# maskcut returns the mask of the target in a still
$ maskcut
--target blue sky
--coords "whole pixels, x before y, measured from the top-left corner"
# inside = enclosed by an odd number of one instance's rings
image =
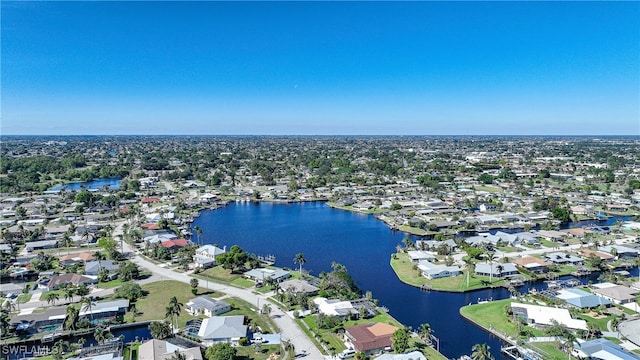
[[[607,134],[640,135],[640,2],[174,2],[2,2],[1,134],[407,134],[594,135]]]

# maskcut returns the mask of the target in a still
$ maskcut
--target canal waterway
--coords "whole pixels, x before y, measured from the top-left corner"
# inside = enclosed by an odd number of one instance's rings
[[[102,190],[106,185],[111,189],[119,189],[122,178],[100,178],[92,181],[84,182],[73,182],[60,185],[50,188],[49,191],[60,191],[64,188],[67,191],[71,191],[73,190],[78,191],[83,189],[90,190]]]
[[[487,343],[495,357],[500,359],[501,340],[463,319],[459,314],[460,307],[483,300],[508,298],[510,293],[504,288],[482,290],[464,293],[428,292],[403,284],[398,279],[389,264],[391,256],[406,235],[401,232],[393,231],[373,216],[333,209],[321,202],[280,204],[245,202],[235,202],[217,210],[206,210],[192,223],[203,230],[201,240],[206,243],[229,247],[236,244],[246,251],[260,255],[276,255],[276,266],[298,269],[293,260],[297,253],[303,253],[307,261],[303,267],[313,275],[331,271],[332,262],[344,264],[361,289],[370,291],[391,314],[402,323],[416,329],[423,323],[430,323],[440,341],[440,351],[449,358],[456,358],[471,353],[471,347],[477,343]],[[541,282],[520,287],[519,292],[526,292],[531,287],[545,289],[546,285]]]

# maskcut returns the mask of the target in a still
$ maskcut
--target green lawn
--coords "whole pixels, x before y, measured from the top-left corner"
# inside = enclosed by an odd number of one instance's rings
[[[508,320],[505,314],[504,307],[512,303],[512,299],[507,299],[481,304],[468,305],[460,309],[460,313],[465,317],[474,321],[486,329],[492,328],[501,333],[509,337],[516,338],[518,337],[517,331],[514,324]],[[567,354],[556,348],[556,343],[536,343],[527,345],[541,353],[545,359],[567,359]],[[531,328],[534,336],[544,336],[543,331]]]
[[[144,291],[149,292],[146,296],[140,299],[136,303],[136,307],[139,315],[136,317],[136,321],[160,320],[166,319],[165,312],[170,300],[174,295],[182,305],[184,310],[184,304],[195,297],[191,292],[191,288],[189,284],[185,284],[181,282],[170,280],[146,284],[141,286]],[[179,327],[183,327],[187,320],[195,318],[189,315],[186,311],[182,311],[178,318]],[[130,315],[126,318],[129,319]]]
[[[489,278],[483,276],[471,275],[469,279],[469,283],[468,287],[466,274],[457,276],[430,280],[422,276],[419,270],[414,269],[415,264],[413,264],[405,253],[396,253],[391,259],[390,263],[394,271],[401,281],[414,286],[421,287],[426,284],[435,290],[457,292],[486,288],[489,287]],[[506,282],[506,280],[494,278],[490,286],[500,286]]]
[[[230,282],[230,284],[241,288],[250,288],[254,286],[255,284],[255,282],[246,278],[242,277],[240,277]]]
[[[400,227],[399,225],[399,230],[405,232],[415,235],[422,236],[431,234],[435,234],[437,232],[427,231],[419,228],[413,227],[406,225],[401,225]]]
[[[123,281],[118,279],[117,279],[107,282],[98,283],[97,286],[99,288],[105,289],[120,286],[123,284]]]
[[[512,303],[512,299],[506,299],[487,303],[470,305],[461,308],[460,312],[463,316],[472,320],[478,323],[485,328],[492,328],[508,336],[516,337],[517,332],[513,323],[508,321],[505,315],[504,308]]]
[[[224,301],[228,302],[234,308],[231,312],[224,314],[225,316],[238,315],[243,315],[248,318],[250,323],[253,325],[258,326],[266,333],[274,333],[278,332],[278,328],[271,318],[266,316],[262,316],[256,311],[257,307],[257,304],[251,304],[237,298],[225,298]],[[261,302],[260,307],[264,306]]]
[[[206,270],[200,273],[200,275],[209,277],[214,280],[226,283],[229,283],[237,279],[242,277],[242,274],[232,274],[230,270],[225,269],[221,266],[217,266]]]
[[[264,345],[260,347],[260,351],[256,353],[256,348],[251,345],[236,347],[237,353],[236,359],[241,360],[246,360],[250,359],[255,360],[267,360],[271,354],[276,353],[281,353],[281,349],[280,345]]]

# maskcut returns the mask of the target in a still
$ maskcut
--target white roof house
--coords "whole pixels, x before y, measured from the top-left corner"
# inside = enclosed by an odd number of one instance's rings
[[[321,297],[317,297],[313,301],[319,312],[325,315],[330,316],[347,316],[351,314],[358,314],[358,311],[355,309],[350,301],[345,301],[334,299],[328,299]]]
[[[423,276],[427,277],[429,279],[434,279],[446,277],[456,276],[461,274],[462,270],[457,266],[450,266],[435,264],[428,261],[423,260],[418,263],[418,267],[421,271]]]
[[[221,342],[232,343],[236,343],[241,338],[247,336],[247,327],[244,323],[244,315],[236,315],[234,316],[219,316],[203,319],[197,335],[202,341],[202,343],[206,346]]]
[[[568,309],[549,307],[515,302],[511,304],[514,313],[522,317],[530,323],[545,325],[552,325],[554,320],[558,323],[566,326],[572,329],[579,329],[586,330],[587,328],[586,320],[577,319],[573,319]]]

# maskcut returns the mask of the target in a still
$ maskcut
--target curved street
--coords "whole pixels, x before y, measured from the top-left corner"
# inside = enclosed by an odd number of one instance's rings
[[[279,328],[283,339],[290,341],[293,345],[297,354],[306,353],[312,359],[321,359],[325,358],[293,319],[276,306],[273,306],[270,316]],[[131,254],[130,259],[140,267],[145,268],[152,272],[156,277],[159,276],[161,280],[174,280],[189,284],[192,277],[186,274],[175,272],[157,265],[143,258],[127,244],[123,242],[124,246],[123,250]],[[258,304],[262,304],[267,303],[267,296],[256,294],[248,290],[220,284],[210,281],[203,283],[201,280],[199,286],[212,290],[221,292],[241,299],[255,305],[258,310]]]

